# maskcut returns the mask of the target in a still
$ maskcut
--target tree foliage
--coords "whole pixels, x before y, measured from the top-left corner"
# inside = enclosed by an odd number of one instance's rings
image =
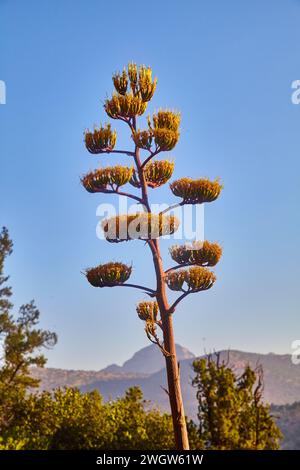
[[[193,366],[196,375],[192,383],[197,389],[199,427],[198,431],[200,439],[203,440],[206,448],[222,450],[245,449],[253,450],[272,449],[278,449],[281,434],[270,412],[270,406],[262,402],[263,384],[263,376],[261,366],[254,370],[250,366],[246,366],[243,372],[239,375],[223,361],[220,361],[220,357],[217,353],[215,360],[212,356],[194,361]]]
[[[12,294],[11,287],[7,286],[7,282],[10,277],[4,275],[4,266],[5,260],[12,252],[13,245],[7,229],[3,227],[0,237],[0,346],[1,353],[0,366],[0,429],[3,430],[14,416],[16,403],[25,395],[27,389],[31,387],[37,387],[39,382],[30,375],[30,366],[38,366],[42,367],[46,361],[44,355],[40,353],[40,349],[44,347],[51,347],[55,344],[57,339],[56,334],[38,327],[40,313],[33,301],[20,307],[18,314],[16,318],[12,313],[13,304],[9,301]]]
[[[104,403],[100,394],[96,391],[85,393],[73,388],[57,389],[52,392],[44,392],[37,394],[31,394],[18,403],[15,416],[4,436],[2,446],[8,448],[20,448],[32,450],[40,449],[44,450],[63,449],[73,450],[78,449],[106,449],[117,450],[174,449],[174,443],[171,416],[160,412],[157,408],[151,407],[143,398],[141,390],[137,387],[129,388],[123,397]]]
[[[31,366],[44,366],[46,360],[40,350],[54,345],[57,339],[55,334],[37,327],[40,314],[33,301],[20,307],[17,317],[12,314],[11,289],[7,284],[8,277],[4,275],[5,258],[10,255],[13,247],[7,229],[3,228],[0,237],[0,332],[1,348],[0,377],[0,450],[39,449],[67,449],[158,450],[175,449],[172,417],[156,408],[143,399],[142,391],[137,387],[129,388],[124,397],[104,403],[100,394],[96,391],[85,393],[73,388],[57,389],[51,392],[32,393],[34,387],[38,387],[39,381],[31,376]],[[190,420],[186,422],[191,449],[277,449],[280,437],[280,432],[271,416],[269,406],[262,402],[263,383],[261,367],[254,370],[247,366],[239,376],[217,356],[216,361],[211,358],[194,361],[195,376],[193,383],[197,389],[199,426]],[[150,327],[156,320],[159,309],[155,300],[139,303],[137,310],[139,317],[146,322],[146,333],[155,334]],[[130,274],[131,268],[119,263],[107,264],[100,274],[101,282],[110,283],[118,276],[119,282]],[[220,253],[211,244],[199,249],[199,263],[196,269],[205,270],[204,264],[213,264]],[[189,265],[189,251],[176,251],[176,256],[184,256],[183,263]],[[198,270],[195,275],[184,282],[198,282]]]

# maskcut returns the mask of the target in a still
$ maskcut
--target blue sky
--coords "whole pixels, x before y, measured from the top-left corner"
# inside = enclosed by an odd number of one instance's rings
[[[8,226],[15,245],[15,252],[7,264],[14,290],[15,306],[34,298],[42,313],[42,325],[59,333],[59,344],[48,355],[48,365],[58,367],[99,369],[111,362],[122,362],[138,349],[148,344],[141,321],[136,316],[135,305],[141,298],[141,293],[127,289],[93,289],[81,274],[83,268],[113,259],[134,263],[134,281],[153,285],[151,258],[142,243],[134,242],[116,246],[97,239],[95,231],[98,220],[95,213],[99,202],[116,202],[115,198],[88,194],[80,187],[79,176],[101,164],[125,163],[126,157],[92,157],[83,144],[83,130],[107,119],[101,104],[112,91],[111,74],[133,60],[151,66],[158,79],[158,89],[148,111],[168,106],[182,112],[181,140],[171,155],[176,164],[175,176],[221,176],[225,189],[219,200],[205,208],[206,239],[221,242],[225,253],[216,271],[218,280],[212,290],[188,298],[175,313],[176,340],[200,355],[204,348],[230,348],[264,352],[290,352],[291,341],[300,338],[299,283],[300,260],[299,233],[299,139],[300,107],[291,103],[291,82],[300,78],[300,0],[254,0],[250,2],[213,0],[191,1],[114,2],[57,0],[47,1],[0,0],[0,77],[7,85],[7,105],[0,105],[0,224]],[[166,188],[157,191],[153,199],[174,202],[174,198]],[[124,145],[132,144],[123,125],[116,124],[120,142]],[[170,265],[165,244],[166,266]]]

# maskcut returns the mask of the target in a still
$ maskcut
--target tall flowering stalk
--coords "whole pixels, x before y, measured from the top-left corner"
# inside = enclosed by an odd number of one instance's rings
[[[130,166],[112,166],[97,169],[82,177],[82,183],[87,192],[123,195],[140,203],[143,208],[143,212],[127,215],[119,215],[103,221],[102,226],[106,240],[111,243],[133,240],[144,240],[149,247],[152,254],[156,277],[156,285],[155,289],[128,282],[133,268],[120,262],[110,262],[86,270],[87,281],[94,287],[133,287],[143,291],[154,300],[140,302],[137,307],[137,315],[144,323],[147,337],[160,348],[165,357],[168,383],[168,393],[173,421],[175,441],[177,450],[189,450],[189,445],[180,382],[179,369],[176,354],[172,317],[179,303],[188,295],[210,289],[216,280],[215,274],[207,268],[215,266],[222,255],[222,248],[217,244],[206,241],[171,247],[170,254],[176,265],[165,271],[161,255],[159,238],[164,235],[174,233],[180,224],[176,217],[164,215],[173,208],[187,204],[201,204],[211,202],[217,199],[223,187],[218,180],[182,178],[170,184],[171,192],[182,200],[158,214],[152,213],[149,201],[149,189],[156,189],[169,181],[173,174],[174,162],[170,160],[154,160],[160,153],[171,151],[177,144],[180,134],[180,114],[169,110],[160,110],[148,119],[147,129],[139,130],[137,123],[138,118],[146,111],[148,102],[153,98],[158,79],[152,79],[152,72],[151,68],[130,63],[123,72],[114,74],[112,78],[115,90],[111,98],[105,101],[104,108],[110,118],[123,121],[127,124],[134,144],[132,150],[116,150],[117,133],[107,124],[97,129],[85,132],[85,145],[90,154],[122,154],[131,158]],[[173,304],[169,304],[166,288],[181,293]],[[123,191],[122,187],[129,183],[139,191],[139,195]]]

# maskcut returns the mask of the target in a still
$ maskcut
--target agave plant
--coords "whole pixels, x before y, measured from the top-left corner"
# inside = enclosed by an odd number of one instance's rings
[[[209,289],[213,286],[217,276],[207,268],[217,265],[223,251],[218,244],[206,241],[174,246],[170,249],[171,258],[178,264],[165,270],[160,249],[160,239],[165,235],[171,235],[178,229],[179,221],[173,216],[164,214],[179,205],[190,204],[200,204],[214,201],[220,194],[222,186],[218,180],[182,178],[171,183],[170,187],[173,194],[182,200],[158,214],[152,212],[149,199],[148,189],[160,187],[169,181],[173,174],[174,164],[170,159],[153,159],[163,152],[173,150],[178,142],[180,135],[180,113],[167,109],[160,109],[148,119],[144,129],[138,128],[138,119],[144,114],[157,86],[157,79],[152,77],[152,68],[131,63],[121,72],[115,73],[112,78],[115,91],[104,103],[104,110],[110,118],[126,122],[134,145],[132,150],[115,149],[117,133],[108,124],[85,134],[85,146],[91,154],[120,154],[131,159],[130,166],[113,166],[97,169],[85,175],[82,179],[82,184],[87,191],[93,193],[109,193],[125,196],[140,204],[142,211],[135,214],[118,215],[102,221],[102,227],[106,241],[114,243],[132,240],[142,240],[149,248],[152,255],[155,273],[155,288],[128,283],[133,268],[122,263],[106,263],[86,271],[87,280],[93,287],[129,287],[141,290],[152,299],[140,302],[136,308],[138,316],[144,323],[147,337],[160,348],[165,357],[168,383],[168,393],[173,421],[175,442],[177,450],[188,450],[189,446],[175,345],[173,326],[173,315],[180,302],[188,295]],[[167,288],[180,293],[173,303],[169,302]],[[130,183],[138,194],[124,191],[123,186]]]

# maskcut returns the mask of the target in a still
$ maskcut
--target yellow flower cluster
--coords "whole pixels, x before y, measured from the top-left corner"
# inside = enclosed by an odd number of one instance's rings
[[[150,150],[154,140],[155,146],[155,151],[170,151],[175,147],[179,139],[180,114],[178,113],[167,110],[160,110],[158,113],[153,115],[153,125],[149,117],[148,124],[149,130],[139,131],[135,132],[132,137],[136,145],[140,148]]]
[[[121,119],[119,118],[127,119],[142,115],[145,111],[147,107],[147,103],[142,100],[139,96],[135,96],[132,92],[123,96],[119,94],[113,94],[112,98],[106,100],[104,106],[105,110],[109,117],[116,119]]]
[[[102,228],[107,241],[117,243],[122,241],[126,241],[136,239],[148,240],[157,238],[161,236],[172,234],[178,229],[179,221],[175,216],[166,216],[162,214],[152,214],[144,212],[134,214],[124,215],[113,217],[109,219],[105,219],[102,223]]]
[[[153,133],[156,146],[156,148],[160,150],[161,151],[170,151],[175,147],[178,142],[179,138],[179,132],[177,132],[167,129],[156,129],[152,131]]]
[[[139,81],[138,79],[139,87],[139,92],[143,100],[147,102],[150,101],[153,96],[156,89],[157,83],[157,78],[155,78],[152,82],[152,71],[150,67],[146,67],[142,65],[139,69]]]
[[[146,182],[149,187],[154,188],[158,187],[166,183],[171,177],[173,173],[174,169],[174,162],[166,160],[157,161],[159,160],[147,163],[144,168],[144,173]],[[138,180],[136,172],[134,170],[133,176],[130,182],[134,187],[140,187],[140,184]]]
[[[93,154],[96,154],[104,152],[108,152],[114,149],[116,142],[117,135],[115,130],[113,131],[111,130],[111,126],[112,125],[108,124],[104,126],[94,130],[94,132],[89,131],[85,132],[85,136],[84,138],[86,147],[89,152]]]
[[[147,103],[151,100],[155,91],[157,83],[157,79],[152,80],[152,71],[150,67],[146,67],[142,64],[138,69],[136,64],[132,63],[128,65],[127,72],[125,68],[122,73],[115,73],[112,78],[117,93],[114,93],[111,99],[106,99],[104,106],[105,110],[110,118],[128,120],[136,116],[142,115],[145,111],[147,107]],[[127,89],[130,82],[130,90]]]
[[[128,66],[128,74],[130,81],[132,85],[136,85],[137,84],[138,76],[137,65],[134,63],[129,63]]]
[[[223,187],[219,182],[219,180],[211,181],[205,178],[201,179],[182,178],[177,180],[170,184],[170,188],[174,195],[182,198],[185,204],[199,204],[213,201],[217,199]]]
[[[136,64],[130,63],[128,66],[127,72],[125,68],[122,73],[115,73],[113,76],[113,81],[116,91],[121,95],[126,95],[128,88],[129,81],[131,90],[134,96],[137,96],[141,98],[144,103],[150,101],[154,94],[156,87],[157,83],[157,79],[152,80],[152,71],[150,67],[146,67],[142,64],[138,69]]]
[[[86,270],[86,276],[88,281],[92,286],[97,287],[110,287],[121,284],[125,283],[129,278],[132,271],[132,267],[119,262],[111,262],[106,264],[100,265],[94,268],[90,268]]]
[[[127,183],[131,180],[133,173],[133,167],[115,166],[98,169],[83,176],[81,180],[82,184],[87,191],[93,193],[102,191],[106,189],[108,185],[112,186],[115,189]]]
[[[143,130],[145,131],[136,131],[133,135],[132,133],[132,138],[136,146],[142,149],[151,151],[151,148],[153,140],[153,136],[151,132],[147,130]]]
[[[144,321],[156,321],[159,310],[158,305],[156,301],[145,301],[139,303],[136,308],[137,313],[139,318]]]
[[[188,269],[188,270],[171,271],[165,276],[165,281],[170,289],[176,291],[182,291],[197,292],[205,290],[211,288],[214,283],[216,279],[216,275],[205,267],[196,266]],[[183,288],[185,283],[187,284],[187,289]]]
[[[128,81],[128,76],[126,72],[126,70],[123,70],[122,74],[118,73],[114,74],[112,78],[113,80],[114,85],[118,93],[122,95],[125,95],[127,91]]]
[[[218,262],[222,254],[222,248],[216,243],[211,243],[207,241],[202,242],[194,242],[190,245],[175,245],[170,248],[170,253],[173,260],[179,264],[187,264],[205,266],[215,266]]]
[[[180,120],[180,113],[176,112],[173,112],[169,110],[161,110],[157,112],[159,113],[153,115],[153,128],[156,129],[166,129],[171,130],[175,132],[179,132]],[[151,123],[149,119],[148,121],[149,127],[151,127]]]

